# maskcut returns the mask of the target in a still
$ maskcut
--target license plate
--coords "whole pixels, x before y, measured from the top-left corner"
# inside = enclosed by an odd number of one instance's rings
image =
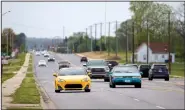
[[[125,82],[129,83],[131,81],[129,80],[125,80]]]
[[[162,70],[159,70],[159,72],[162,72]]]

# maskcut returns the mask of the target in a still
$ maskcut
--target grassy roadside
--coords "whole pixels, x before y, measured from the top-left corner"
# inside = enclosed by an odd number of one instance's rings
[[[20,89],[19,87],[13,95],[12,94],[13,99],[12,103],[17,104],[39,104],[40,102],[40,96],[39,91],[38,91],[36,86],[35,81],[33,74],[34,73],[27,73],[26,76],[23,81],[21,85],[20,84]]]
[[[3,65],[2,72],[2,82],[0,83],[2,83],[7,80],[13,77],[16,73],[13,73],[18,71],[19,71],[19,70],[23,64],[25,60],[25,57],[26,53],[21,53],[21,55],[20,53],[16,59],[12,59],[10,60],[8,65]]]
[[[111,56],[107,57],[108,56],[107,52],[101,52],[103,53],[97,52],[86,52],[82,53],[78,53],[81,54],[87,57],[97,59],[104,59],[115,60],[119,62],[120,63],[125,63],[126,61],[126,56],[125,52],[119,52],[118,54],[118,58],[115,58],[115,53],[110,53],[110,55]],[[180,63],[182,64],[175,63],[172,63],[171,66],[171,75],[178,76],[184,76],[184,64]],[[128,60],[129,62],[132,54],[131,52],[128,52]],[[181,61],[178,59],[176,59],[176,61]],[[130,61],[129,63],[131,63]]]
[[[40,104],[40,94],[35,81],[34,76],[32,65],[32,56],[30,56],[29,66],[27,72],[26,76],[23,80],[21,85],[20,86],[15,92],[16,93],[12,94],[12,99],[13,97],[12,103],[15,104]],[[33,109],[40,109],[40,110],[42,109],[41,106],[35,106],[37,107],[32,106],[34,107],[30,106],[32,107],[20,107],[16,108],[14,107],[10,107],[8,108],[9,110],[14,109],[24,109],[28,110]]]

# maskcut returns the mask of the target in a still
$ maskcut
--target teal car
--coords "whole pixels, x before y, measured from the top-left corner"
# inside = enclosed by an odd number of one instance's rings
[[[123,65],[121,66],[116,66],[111,70],[113,71],[109,72],[109,77],[110,81],[109,84],[110,88],[115,88],[117,84],[118,85],[134,85],[136,89],[137,88],[141,88],[142,83],[142,79],[141,78],[142,72],[138,72],[140,71],[134,66]]]

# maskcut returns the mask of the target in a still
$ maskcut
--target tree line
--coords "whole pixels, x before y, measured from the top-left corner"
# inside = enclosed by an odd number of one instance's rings
[[[14,29],[8,28],[4,28],[2,33],[1,42],[1,53],[6,54],[11,55],[12,51],[15,49],[19,49],[19,52],[23,52],[26,51],[26,35],[23,33],[16,34],[13,30]]]

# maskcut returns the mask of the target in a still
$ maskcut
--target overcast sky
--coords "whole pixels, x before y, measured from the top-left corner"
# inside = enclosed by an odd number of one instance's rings
[[[10,27],[17,33],[24,32],[27,36],[28,37],[48,37],[46,38],[57,36],[63,36],[63,26],[65,27],[65,31],[64,35],[67,36],[72,35],[73,32],[84,31],[85,31],[85,28],[88,28],[88,34],[90,29],[89,26],[94,24],[96,23],[105,22],[105,5],[106,7],[106,21],[113,21],[117,20],[118,22],[119,23],[127,19],[131,18],[132,13],[129,10],[129,2],[111,2],[107,3],[103,2],[3,2],[2,5],[2,13],[3,13],[10,10],[11,12],[6,14],[2,18],[2,26],[3,28]],[[175,8],[179,6],[179,3],[175,2],[169,2],[167,3]],[[115,29],[115,25],[111,25],[111,35],[113,35]],[[97,36],[101,35],[100,34],[100,27],[98,24],[97,29]],[[103,35],[105,32],[105,26],[103,26]],[[108,24],[106,30],[107,32],[108,30]],[[94,27],[93,29],[93,35],[94,33]]]

